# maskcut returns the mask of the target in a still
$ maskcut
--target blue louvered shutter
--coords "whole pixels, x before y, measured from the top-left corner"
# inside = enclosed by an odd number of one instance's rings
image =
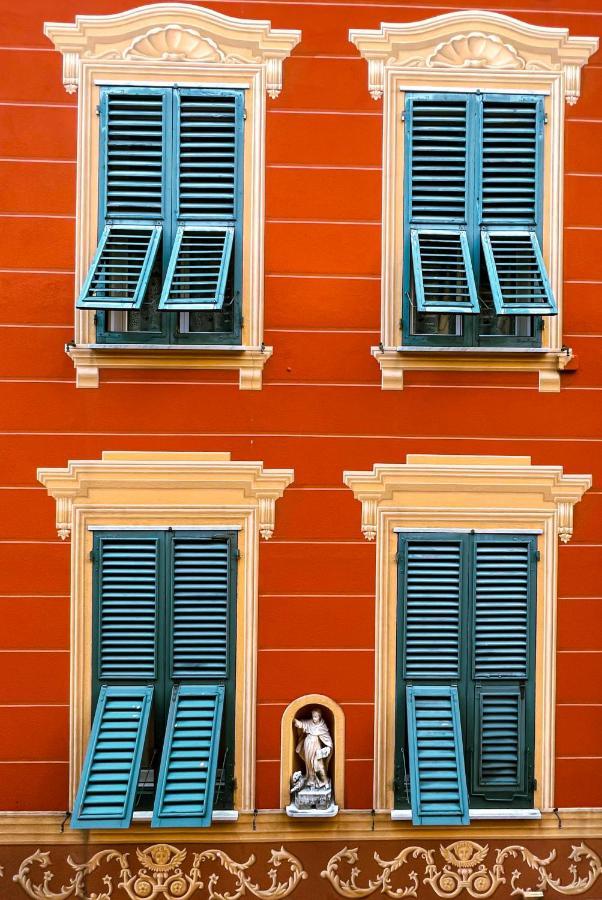
[[[101,90],[100,113],[101,125],[100,222],[101,226],[99,244],[77,302],[78,308],[109,309],[138,309],[142,304],[160,244],[166,217],[166,180],[164,162],[166,155],[166,132],[170,124],[170,90],[158,88],[109,88]]]
[[[527,795],[532,761],[533,646],[534,634],[536,545],[533,536],[477,536],[474,540],[473,636],[472,673],[474,683],[473,754],[472,793],[490,800],[508,800]]]
[[[401,674],[405,690],[412,815],[414,824],[465,824],[468,820],[467,791],[458,700],[458,684],[462,676],[461,648],[463,636],[462,617],[468,585],[466,566],[466,536],[423,533],[399,536],[399,576],[402,611],[400,651]]]
[[[469,99],[462,95],[409,95],[406,101],[406,153],[407,167],[406,188],[407,192],[406,209],[416,306],[419,312],[435,312],[476,313],[479,308],[474,274],[467,241],[468,211],[473,189],[468,161]]]
[[[414,825],[469,824],[469,813],[457,687],[453,686],[408,686],[407,692],[408,745],[409,749],[412,808],[412,821]]]
[[[174,533],[173,542],[172,646],[172,676],[174,680],[226,679],[230,675],[229,646],[229,631],[232,553],[231,542],[228,536],[204,536],[201,531],[193,535]]]
[[[205,827],[211,824],[224,694],[224,686],[183,684],[174,688],[169,714],[162,755],[152,821],[152,827]]]
[[[240,91],[182,89],[177,92],[176,112],[178,135],[177,160],[177,230],[159,305],[160,309],[190,310],[221,309],[226,295],[226,287],[233,259],[233,246],[240,238],[241,210],[240,186],[242,159],[243,96]]]
[[[95,540],[97,638],[95,643],[97,660],[97,677],[100,682],[111,682],[129,680],[149,681],[156,677],[156,643],[157,615],[160,569],[160,547],[158,538],[143,532],[100,533]]]
[[[544,119],[543,98],[500,95],[486,95],[482,102],[481,217],[481,242],[494,305],[498,314],[532,315],[557,313],[557,307],[551,288],[540,244],[542,196],[542,156]]]
[[[71,820],[71,828],[127,828],[131,821],[145,738],[151,710],[153,686],[111,686],[102,686],[93,722],[92,729]]]

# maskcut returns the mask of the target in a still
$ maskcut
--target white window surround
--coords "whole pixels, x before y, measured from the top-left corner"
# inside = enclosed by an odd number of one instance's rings
[[[351,30],[348,37],[368,63],[368,90],[375,100],[383,97],[383,207],[381,317],[381,344],[371,350],[381,369],[383,389],[402,389],[404,370],[472,370],[538,371],[540,391],[560,391],[560,371],[569,365],[573,353],[562,345],[562,248],[564,100],[573,105],[580,95],[581,69],[598,46],[598,38],[570,36],[567,29],[534,26],[499,13],[468,9],[405,24],[382,23],[379,30]],[[402,307],[403,192],[404,174],[402,113],[406,91],[475,91],[544,94],[547,119],[544,140],[544,211],[543,252],[559,311],[558,316],[543,316],[542,349],[468,348],[429,348],[400,346]]]
[[[92,618],[92,563],[90,556],[95,525],[116,530],[126,527],[160,528],[175,527],[237,530],[240,555],[237,583],[236,664],[235,768],[237,780],[234,802],[236,810],[249,812],[255,808],[255,744],[259,538],[269,539],[274,531],[275,503],[295,477],[291,469],[265,469],[260,461],[231,461],[229,453],[104,451],[100,460],[71,460],[65,468],[38,469],[38,479],[56,501],[56,526],[60,539],[71,538],[71,635],[69,800],[72,805],[76,793],[91,724]]]
[[[343,480],[362,504],[361,529],[367,540],[376,540],[374,807],[379,812],[394,808],[393,783],[394,774],[397,605],[397,532],[401,529],[450,531],[471,529],[491,532],[524,531],[539,532],[537,544],[541,557],[538,564],[537,595],[535,739],[535,777],[538,784],[533,805],[544,812],[554,808],[555,673],[558,540],[568,543],[573,533],[573,508],[592,484],[590,475],[565,475],[561,466],[533,466],[529,457],[455,456],[408,454],[405,463],[375,464],[372,471],[343,473]]]
[[[76,309],[74,342],[65,348],[75,365],[77,387],[98,387],[100,368],[190,368],[238,370],[241,389],[261,390],[262,370],[273,349],[263,345],[265,116],[266,95],[276,99],[282,88],[282,63],[302,37],[298,30],[272,29],[269,21],[234,18],[202,7],[181,3],[158,3],[107,16],[77,16],[74,24],[45,23],[44,32],[63,56],[63,80],[67,93],[79,91],[75,297],[79,292],[97,246],[99,123],[96,113],[100,83],[151,85],[212,86],[244,88],[246,118],[244,140],[242,335],[240,346],[110,345],[96,343],[93,311]]]

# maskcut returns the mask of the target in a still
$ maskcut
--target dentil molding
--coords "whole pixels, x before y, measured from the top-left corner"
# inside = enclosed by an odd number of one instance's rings
[[[375,100],[383,96],[387,71],[450,70],[455,74],[485,69],[490,73],[544,72],[555,73],[563,79],[565,100],[572,106],[580,96],[581,69],[598,47],[598,38],[570,36],[567,28],[550,28],[528,24],[503,14],[481,10],[465,10],[446,14],[415,22],[399,24],[383,23],[378,30],[350,30],[349,38],[368,62],[368,90]]]
[[[282,88],[282,63],[301,39],[301,32],[297,30],[272,29],[270,21],[235,18],[201,7],[183,3],[156,3],[108,16],[79,15],[73,23],[45,23],[44,32],[63,56],[63,82],[67,93],[75,93],[79,86],[82,64],[99,59],[110,66],[112,62],[122,66],[125,60],[134,67],[138,65],[186,63],[193,72],[195,65],[207,65],[264,68],[267,94],[276,99]]]
[[[492,511],[495,517],[508,516],[519,519],[522,514],[553,516],[558,537],[565,544],[571,539],[573,532],[573,508],[592,484],[591,475],[565,475],[561,466],[533,466],[529,457],[448,456],[409,454],[404,464],[375,464],[371,472],[344,472],[344,481],[362,505],[361,528],[365,538],[371,541],[377,537],[380,511],[411,508],[429,513],[435,518],[439,510],[446,518],[453,507],[459,514],[470,515],[472,510],[483,510],[483,497],[497,497],[499,507]]]
[[[145,510],[159,509],[174,496],[181,497],[182,510],[212,507],[226,513],[243,508],[256,507],[258,533],[266,540],[272,537],[275,525],[275,503],[295,477],[292,469],[264,469],[262,462],[232,461],[229,453],[169,453],[104,451],[100,460],[70,461],[66,468],[38,469],[38,479],[56,501],[56,526],[59,537],[64,540],[70,536],[76,510],[108,506],[115,512],[119,508]]]

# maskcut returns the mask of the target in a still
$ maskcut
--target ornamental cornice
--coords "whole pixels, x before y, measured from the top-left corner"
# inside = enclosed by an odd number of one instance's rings
[[[112,65],[155,65],[159,68],[164,64],[184,63],[193,74],[196,67],[207,65],[264,68],[267,94],[274,99],[282,90],[282,63],[301,39],[301,32],[297,30],[273,29],[269,21],[235,18],[203,7],[182,3],[157,3],[106,16],[77,15],[74,23],[45,23],[44,32],[63,56],[63,81],[67,93],[77,92],[82,64],[100,59],[104,67]]]
[[[423,455],[408,455],[405,464],[375,464],[371,472],[344,472],[344,481],[362,505],[362,532],[367,540],[374,540],[377,536],[379,511],[383,509],[410,508],[435,514],[438,509],[443,518],[449,518],[455,507],[458,514],[490,508],[490,498],[495,495],[499,504],[496,514],[506,513],[515,517],[554,514],[556,518],[558,537],[566,544],[573,534],[573,507],[593,483],[590,475],[566,475],[561,466],[533,466],[529,457],[447,456]]]
[[[135,507],[139,512],[163,510],[170,505],[170,494],[181,508],[214,508],[226,513],[252,506],[256,508],[259,534],[266,540],[272,537],[275,525],[275,503],[295,477],[292,469],[265,469],[259,461],[231,461],[229,453],[154,453],[105,451],[100,460],[71,460],[65,468],[38,469],[38,479],[56,501],[56,525],[59,538],[64,539],[70,536],[76,510],[88,507],[97,510],[105,505],[113,510]]]
[[[546,72],[563,78],[565,100],[572,106],[580,96],[581,69],[598,47],[598,38],[571,36],[567,28],[553,28],[531,25],[504,14],[481,10],[464,10],[409,23],[382,23],[379,30],[350,30],[349,38],[368,62],[368,90],[375,100],[383,96],[387,71],[424,70],[434,72],[447,71],[459,80],[476,70],[487,70],[487,75],[516,75],[521,73]]]

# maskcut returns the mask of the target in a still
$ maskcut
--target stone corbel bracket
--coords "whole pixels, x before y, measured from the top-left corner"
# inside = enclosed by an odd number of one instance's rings
[[[264,469],[262,462],[232,461],[229,453],[153,453],[105,451],[100,460],[70,461],[66,468],[38,469],[38,479],[56,501],[56,526],[59,537],[64,540],[71,536],[77,511],[87,508],[93,510],[107,508],[114,512],[133,510],[142,519],[147,515],[160,515],[173,504],[182,512],[190,511],[190,523],[193,528],[195,511],[210,509],[227,517],[242,510],[254,510],[258,533],[266,540],[272,537],[275,525],[275,504],[294,477],[294,471],[289,469]]]
[[[508,74],[541,72],[557,74],[563,81],[565,99],[569,105],[575,104],[580,94],[581,69],[598,47],[598,38],[570,36],[567,28],[550,28],[528,24],[503,14],[480,10],[468,10],[449,13],[416,22],[399,24],[382,23],[379,30],[350,30],[349,39],[368,63],[368,89],[373,99],[380,99],[385,89],[387,71],[409,70],[415,75],[418,70],[432,71],[451,70],[456,77],[460,72],[470,74],[477,70],[487,70],[487,75],[499,75],[501,83]]]
[[[78,15],[74,23],[45,23],[44,32],[63,56],[63,83],[68,94],[76,92],[79,85],[82,63],[101,59],[104,65],[122,65],[125,60],[134,67],[138,65],[183,63],[194,72],[195,66],[205,65],[263,68],[265,88],[270,98],[276,98],[282,90],[282,63],[301,39],[301,32],[297,30],[272,29],[270,21],[234,18],[205,8],[182,3],[158,3],[107,16]]]
[[[468,524],[471,515],[490,518],[499,528],[527,517],[531,522],[539,516],[543,518],[553,517],[559,540],[566,544],[573,535],[573,508],[592,484],[591,475],[565,475],[561,466],[533,466],[529,457],[453,457],[422,455],[408,455],[405,464],[375,464],[371,472],[343,472],[344,482],[362,504],[361,530],[366,540],[374,541],[378,534],[381,513],[397,509],[414,510],[418,519],[422,515],[435,525],[437,518],[454,518],[454,509]]]

